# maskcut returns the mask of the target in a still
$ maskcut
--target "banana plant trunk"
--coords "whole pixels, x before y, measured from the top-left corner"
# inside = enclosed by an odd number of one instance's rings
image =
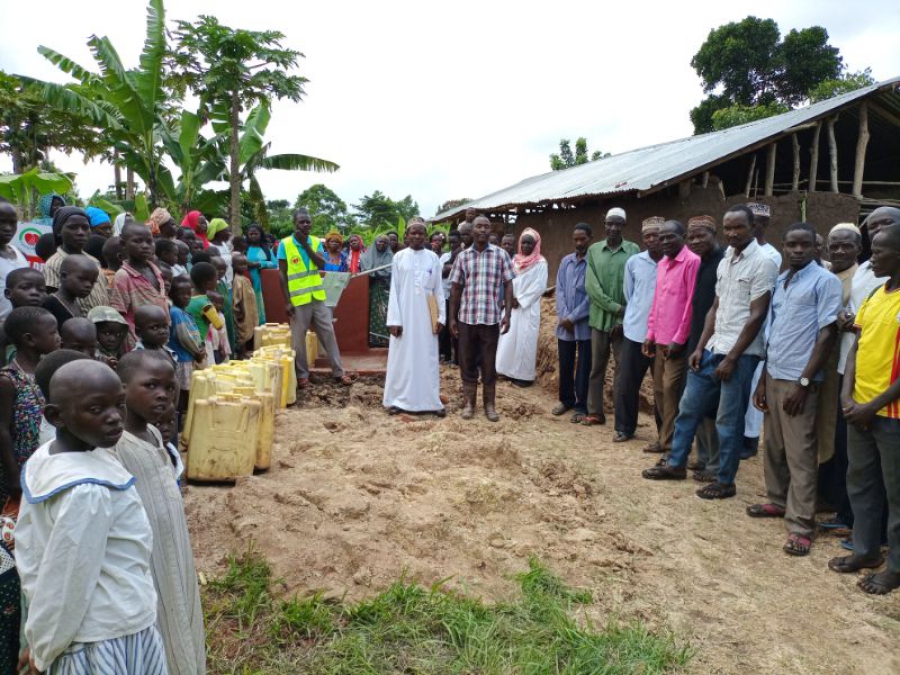
[[[135,183],[134,172],[132,168],[126,166],[126,199],[131,200],[135,199]]]
[[[230,149],[230,223],[232,230],[235,234],[240,234],[241,230],[240,203],[240,197],[241,181],[239,171],[239,124],[240,100],[237,90],[232,95],[230,118],[231,129]]]
[[[123,199],[122,180],[119,150],[113,149],[113,156],[114,180],[114,190],[116,195],[116,199],[120,201]]]

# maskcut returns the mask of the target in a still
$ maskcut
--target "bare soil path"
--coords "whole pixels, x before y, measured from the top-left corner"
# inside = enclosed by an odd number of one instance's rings
[[[539,386],[523,390],[502,383],[497,396],[502,422],[493,425],[480,416],[467,424],[457,416],[458,370],[444,372],[444,391],[451,399],[448,418],[385,415],[380,406],[381,386],[362,381],[345,390],[324,384],[304,396],[301,406],[280,414],[271,471],[240,481],[235,487],[190,485],[185,498],[199,570],[211,575],[221,571],[228,553],[243,550],[250,541],[270,560],[287,593],[323,590],[330,594],[361,597],[384,588],[404,572],[426,585],[452,575],[452,585],[491,599],[502,598],[514,588],[508,576],[526,568],[528,557],[535,554],[570,584],[590,589],[596,601],[587,614],[601,621],[610,614],[625,620],[638,618],[654,629],[669,629],[697,650],[688,672],[700,674],[788,673],[884,675],[900,673],[900,594],[874,599],[855,589],[856,575],[840,576],[827,570],[828,558],[842,553],[836,538],[820,536],[808,558],[792,559],[780,551],[785,535],[781,521],[749,519],[743,510],[764,496],[761,459],[744,462],[738,477],[738,497],[721,503],[696,499],[694,481],[661,484],[642,480],[639,472],[654,460],[639,450],[650,438],[649,417],[632,443],[612,444],[610,426],[586,428],[548,414],[555,398]]]

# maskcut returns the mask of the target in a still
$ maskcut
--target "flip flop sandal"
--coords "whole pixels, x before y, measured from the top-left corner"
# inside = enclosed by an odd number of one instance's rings
[[[755,504],[747,507],[746,511],[748,516],[755,518],[783,518],[785,515],[785,510],[775,504],[767,503]]]
[[[875,595],[885,595],[900,587],[900,580],[897,580],[896,574],[886,569],[886,571],[874,574],[867,575],[856,584],[864,593]],[[894,581],[890,580],[892,573],[894,576]]]
[[[818,527],[823,530],[829,531],[850,530],[851,528],[846,524],[836,520],[830,520],[826,521],[818,522]]]
[[[392,406],[387,409],[387,414],[391,416],[393,416],[397,415],[402,412],[399,408],[395,406]]]
[[[811,539],[801,535],[791,534],[783,547],[783,551],[789,555],[800,557],[808,555],[811,547]]]
[[[297,382],[297,389],[302,390],[309,388],[310,384],[310,380],[307,378],[300,378]]]
[[[736,496],[736,487],[733,485],[724,485],[715,481],[696,491],[696,495],[702,499],[713,500],[726,499]]]
[[[659,454],[665,452],[663,448],[657,443],[653,443],[646,446],[642,449],[642,452],[650,454]]]
[[[585,426],[604,425],[606,420],[597,415],[586,415],[580,423]]]
[[[570,422],[574,424],[581,424],[586,416],[584,413],[574,413],[570,419]]]
[[[829,569],[835,572],[843,574],[854,573],[864,569],[874,569],[880,567],[884,561],[881,556],[869,560],[863,559],[850,555],[852,556],[839,557],[831,559],[828,563]]]
[[[692,475],[693,480],[702,483],[711,483],[716,482],[717,478],[717,474],[703,470],[696,470]]]

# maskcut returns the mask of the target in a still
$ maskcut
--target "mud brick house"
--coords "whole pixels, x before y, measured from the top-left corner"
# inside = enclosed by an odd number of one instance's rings
[[[709,214],[719,218],[728,206],[750,200],[770,204],[773,215],[768,238],[777,244],[788,224],[805,219],[824,235],[837,222],[859,222],[878,205],[900,205],[900,76],[777,116],[728,129],[641,148],[568,169],[541,174],[434,216],[433,222],[460,222],[469,206],[490,217],[496,228],[517,234],[530,225],[541,232],[543,252],[554,275],[561,256],[570,251],[572,226],[587,221],[601,238],[604,214],[613,205],[625,208],[631,227],[625,236],[637,241],[640,221],[654,215],[686,221],[694,215]]]

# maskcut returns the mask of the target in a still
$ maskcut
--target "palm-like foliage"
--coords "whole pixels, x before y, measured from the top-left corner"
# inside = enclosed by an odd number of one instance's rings
[[[115,48],[107,37],[92,36],[88,43],[100,74],[92,72],[50,48],[41,45],[37,51],[76,81],[68,84],[43,83],[43,96],[50,105],[82,116],[92,125],[107,135],[125,164],[144,180],[153,206],[163,197],[173,201],[176,194],[175,185],[171,172],[163,165],[162,138],[166,131],[164,113],[167,96],[163,88],[163,59],[166,49],[163,0],[149,0],[146,38],[137,68],[128,70],[123,64]]]

